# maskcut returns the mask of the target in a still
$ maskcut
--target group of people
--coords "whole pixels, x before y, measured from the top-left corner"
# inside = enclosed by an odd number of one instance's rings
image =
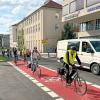
[[[71,81],[71,77],[75,72],[76,71],[72,70],[71,74],[69,68],[71,65],[73,69],[75,67],[74,62],[76,58],[78,62],[81,67],[81,62],[77,54],[76,47],[74,46],[70,46],[72,47],[68,50],[67,51],[64,55],[63,60],[63,66],[67,69],[68,73],[67,72],[66,77],[67,81],[66,79],[66,85],[70,85]],[[37,47],[34,47],[33,51],[28,53],[28,56],[27,55],[27,51],[24,47],[20,52],[20,55],[23,56],[24,62],[27,62],[28,65],[28,62],[27,57],[31,57],[30,58],[30,61],[32,64],[35,60],[37,64],[38,63],[38,59],[40,59],[41,55],[37,49]],[[18,58],[18,52],[17,48],[13,48],[13,53],[15,64],[17,62]],[[10,50],[7,51],[10,55],[9,51]],[[1,53],[4,55],[4,52]]]
[[[2,56],[12,57],[12,54],[10,49],[5,49],[7,50],[3,49],[2,52]]]
[[[29,65],[29,64],[34,62],[35,60],[37,64],[38,62],[38,58],[39,60],[41,56],[38,50],[37,51],[37,47],[34,47],[33,51],[31,52],[29,49],[27,53],[27,49],[24,48],[21,50],[19,55],[23,58],[23,60],[27,65],[28,67]],[[18,50],[15,48],[13,48],[14,59],[15,63],[17,63],[18,57]],[[30,63],[28,63],[28,58],[30,58]]]

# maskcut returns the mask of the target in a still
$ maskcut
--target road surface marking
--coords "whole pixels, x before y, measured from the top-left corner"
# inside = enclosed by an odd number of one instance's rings
[[[54,98],[58,97],[59,96],[55,93],[51,91],[47,93]]]
[[[45,87],[41,87],[41,89],[47,92],[51,91],[49,88]]]
[[[95,84],[93,85],[91,86],[93,86],[100,89],[100,86],[99,86]]]
[[[41,83],[37,83],[37,84],[39,87],[43,87],[45,86]]]
[[[26,77],[31,80],[35,84],[42,89],[43,91],[45,91],[47,94],[49,94],[52,98],[55,98],[56,97],[56,98],[61,98],[61,99],[58,99],[58,100],[65,100],[63,99],[58,95],[55,92],[51,91],[49,88],[43,85],[42,83],[40,83],[40,82],[33,78],[32,77],[20,69],[18,67],[11,63],[11,62],[8,62],[9,64],[12,65],[16,70],[23,74]],[[56,99],[57,100],[57,99]]]
[[[65,100],[62,98],[57,98],[59,99],[55,99],[58,100]]]

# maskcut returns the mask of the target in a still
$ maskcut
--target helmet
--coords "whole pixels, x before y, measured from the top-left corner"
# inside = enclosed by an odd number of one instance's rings
[[[76,47],[74,46],[72,46],[69,48],[76,51]]]
[[[34,48],[35,49],[37,49],[36,45]]]

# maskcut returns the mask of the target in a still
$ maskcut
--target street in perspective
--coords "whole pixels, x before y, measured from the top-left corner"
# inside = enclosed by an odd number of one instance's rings
[[[32,0],[10,0],[12,1],[6,0],[1,0],[0,3],[0,100],[100,100],[100,0]]]

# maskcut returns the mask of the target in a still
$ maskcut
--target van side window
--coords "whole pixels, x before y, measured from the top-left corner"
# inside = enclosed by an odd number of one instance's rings
[[[75,46],[77,51],[79,51],[80,43],[79,41],[74,41],[72,42],[68,42],[67,50],[69,50],[71,46]]]
[[[82,52],[87,52],[88,49],[92,49],[90,45],[88,45],[90,44],[86,42],[82,42]]]

